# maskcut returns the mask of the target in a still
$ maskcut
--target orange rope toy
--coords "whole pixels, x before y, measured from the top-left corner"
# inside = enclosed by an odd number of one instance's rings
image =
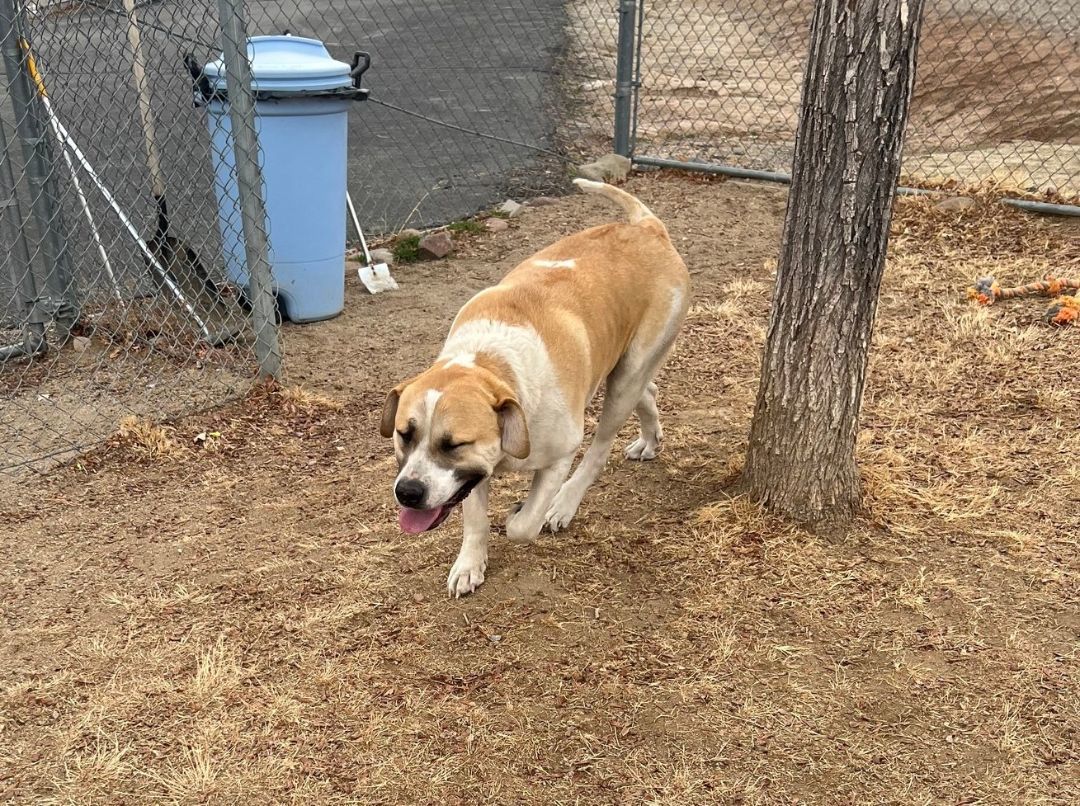
[[[967,289],[967,298],[981,305],[988,306],[998,301],[1033,296],[1044,296],[1055,297],[1044,314],[1048,323],[1056,325],[1080,324],[1080,296],[1067,294],[1063,292],[1080,290],[1080,280],[1057,278],[1048,275],[1042,280],[1015,287],[1004,288],[992,277],[979,278],[974,285]]]
[[[1051,324],[1060,325],[1071,324],[1075,325],[1080,324],[1080,296],[1072,295],[1061,295],[1047,308],[1046,317]]]

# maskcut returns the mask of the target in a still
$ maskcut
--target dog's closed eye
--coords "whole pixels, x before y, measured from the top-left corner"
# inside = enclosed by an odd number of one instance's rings
[[[445,436],[440,443],[440,450],[448,453],[473,444],[473,441],[455,441],[451,436]]]
[[[398,436],[404,445],[408,445],[412,440],[414,436],[414,429],[411,425],[409,428],[403,431],[398,429],[397,434]]]

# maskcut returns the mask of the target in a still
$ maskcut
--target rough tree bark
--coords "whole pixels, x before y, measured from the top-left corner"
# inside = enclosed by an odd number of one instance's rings
[[[884,263],[903,136],[915,73],[916,50],[924,0],[819,0],[815,8],[782,247],[743,482],[751,495],[777,513],[811,525],[843,524],[857,511],[861,497],[854,450],[872,326]]]

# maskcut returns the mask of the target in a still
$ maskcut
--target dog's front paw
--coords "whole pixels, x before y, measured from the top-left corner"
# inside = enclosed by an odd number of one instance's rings
[[[576,514],[581,501],[581,496],[567,484],[560,489],[546,515],[546,521],[552,532],[556,533],[570,524]]]
[[[658,451],[658,445],[654,443],[650,443],[645,438],[639,437],[625,449],[625,455],[628,459],[636,461],[648,461],[656,458]]]
[[[530,544],[536,541],[543,526],[542,522],[538,523],[530,522],[523,516],[521,510],[519,509],[512,513],[506,522],[506,533],[509,540],[516,544]]]
[[[451,569],[447,581],[448,595],[454,599],[472,593],[484,582],[487,559],[486,555],[461,552]]]

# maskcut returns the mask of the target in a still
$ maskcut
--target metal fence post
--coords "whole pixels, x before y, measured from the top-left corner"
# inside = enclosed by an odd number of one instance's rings
[[[635,73],[636,13],[637,0],[620,0],[619,5],[618,39],[615,88],[614,141],[614,152],[623,156],[630,157],[632,153],[631,144],[632,140],[631,123],[633,115],[635,88],[634,77]]]
[[[47,268],[44,286],[48,288],[51,298],[52,314],[59,331],[59,342],[67,343],[72,328],[79,317],[75,284],[67,242],[67,233],[55,181],[55,160],[41,103],[29,74],[20,44],[23,35],[22,8],[13,0],[0,0],[0,38],[2,42],[3,58],[15,118],[16,132],[24,150],[25,167],[34,215],[38,226],[41,249]]]
[[[220,23],[222,34],[222,49],[226,71],[228,98],[246,257],[249,274],[253,326],[256,338],[255,349],[260,378],[279,377],[281,364],[281,352],[270,266],[263,179],[259,162],[259,146],[255,126],[255,107],[247,49],[246,21],[242,15],[242,0],[219,0]]]
[[[18,189],[11,161],[10,147],[5,124],[0,119],[0,217],[5,223],[12,248],[7,258],[12,283],[22,318],[24,338],[22,344],[0,345],[0,362],[13,358],[38,355],[47,349],[45,329],[50,317],[43,314],[37,303],[38,297],[37,281],[33,273],[33,265],[26,239],[22,206],[18,198]]]

